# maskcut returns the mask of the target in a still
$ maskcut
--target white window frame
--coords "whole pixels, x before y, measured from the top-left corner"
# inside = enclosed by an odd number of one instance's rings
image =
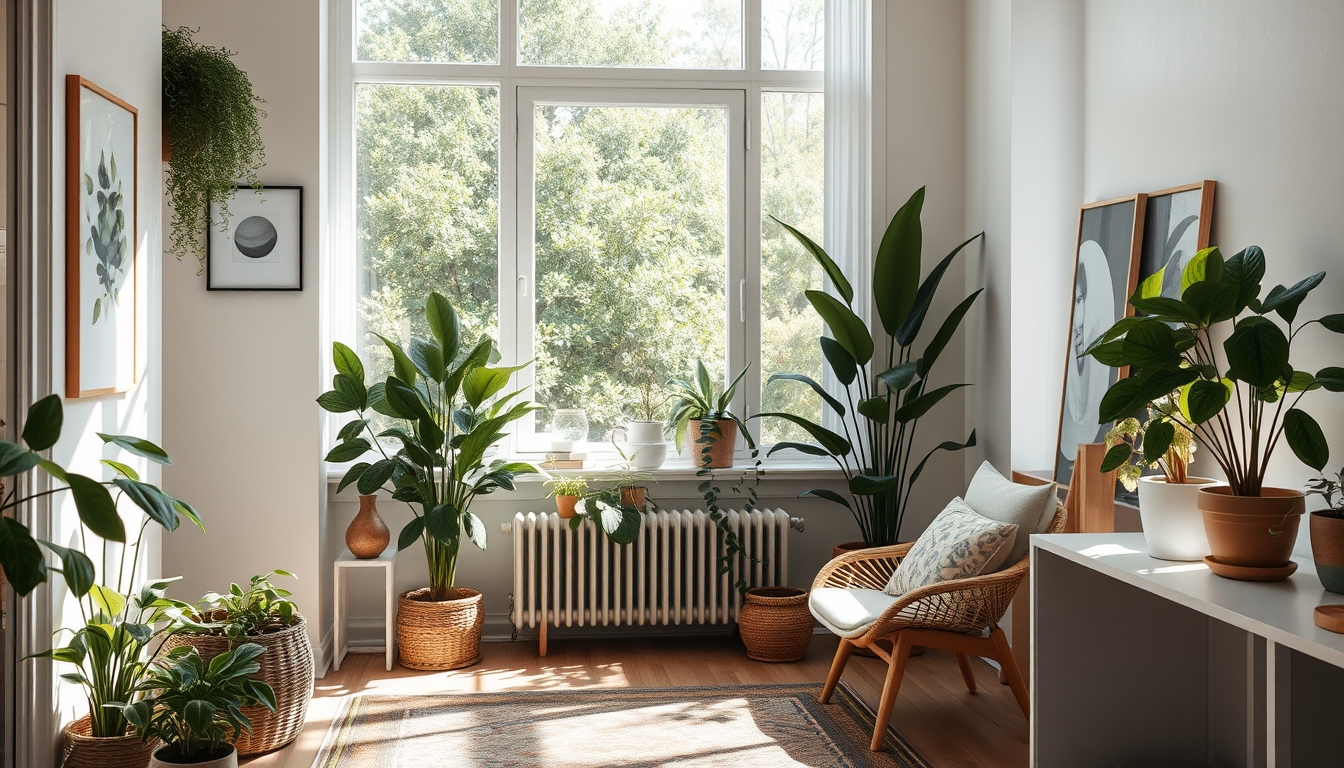
[[[726,301],[728,315],[727,370],[735,373],[751,363],[732,406],[744,418],[759,412],[761,386],[761,174],[760,139],[762,92],[824,92],[823,72],[761,68],[761,0],[743,0],[743,67],[738,69],[633,68],[530,65],[519,63],[518,0],[501,0],[499,64],[357,61],[357,0],[339,0],[331,5],[329,124],[330,251],[322,312],[332,339],[353,342],[357,327],[355,92],[363,84],[487,86],[499,89],[499,348],[505,364],[520,364],[532,338],[531,165],[519,163],[523,134],[531,141],[531,109],[525,117],[519,107],[525,103],[565,101],[561,94],[579,95],[591,101],[599,90],[613,97],[600,102],[624,105],[655,104],[729,106],[729,217]],[[519,301],[520,277],[526,277],[528,300]],[[532,372],[517,377],[517,386],[531,383]],[[740,141],[733,141],[733,125],[741,125]],[[516,428],[531,433],[534,425],[518,423]],[[739,439],[738,454],[745,453],[745,443]],[[520,445],[515,439],[508,448],[515,452]]]

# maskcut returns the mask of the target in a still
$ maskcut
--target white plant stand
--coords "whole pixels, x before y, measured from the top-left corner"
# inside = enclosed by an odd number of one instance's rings
[[[334,574],[333,657],[332,670],[339,671],[341,662],[348,652],[347,607],[347,570],[354,568],[380,568],[384,570],[385,588],[385,643],[383,648],[386,658],[386,671],[392,671],[395,654],[395,630],[394,613],[396,604],[395,587],[395,558],[397,551],[394,543],[375,559],[358,559],[346,548],[334,563]]]

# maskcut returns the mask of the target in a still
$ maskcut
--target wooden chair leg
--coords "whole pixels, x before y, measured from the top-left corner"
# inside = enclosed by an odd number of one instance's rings
[[[995,660],[1000,663],[1002,671],[1024,714],[1029,718],[1030,714],[1029,697],[1028,689],[1013,655],[1005,634],[1001,628],[995,626],[990,633],[990,640],[994,647],[996,654]]]
[[[830,671],[819,700],[823,704],[828,703],[840,679],[849,658],[856,646],[848,639],[841,637]]]
[[[911,638],[907,632],[899,632],[896,636],[890,662],[874,727],[874,733],[870,747],[871,751],[881,751],[892,711],[902,680],[904,670],[912,645]]]
[[[970,693],[975,693],[977,689],[976,683],[968,654],[960,652],[956,652],[955,657],[966,687]]]

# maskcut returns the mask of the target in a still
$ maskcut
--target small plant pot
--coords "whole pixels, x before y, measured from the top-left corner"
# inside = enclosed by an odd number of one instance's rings
[[[564,520],[576,516],[576,506],[580,496],[564,495],[556,495],[557,515]]]
[[[1280,569],[1290,561],[1305,503],[1302,493],[1291,489],[1263,488],[1260,496],[1250,497],[1235,496],[1227,485],[1199,488],[1197,495],[1211,552],[1210,557],[1219,564],[1246,569]],[[1288,577],[1286,573],[1277,580]]]
[[[621,502],[623,506],[627,506],[634,507],[642,511],[644,509],[646,497],[646,489],[643,487],[623,487],[620,489],[621,495]]]
[[[238,751],[231,746],[229,754],[224,756],[196,762],[188,762],[172,761],[165,759],[171,748],[165,745],[157,749],[149,761],[148,768],[181,768],[188,765],[192,768],[238,768]]]
[[[790,662],[802,659],[806,654],[813,632],[813,618],[808,608],[808,594],[805,590],[788,587],[759,587],[748,590],[738,620],[740,634],[750,659],[767,662]]]
[[[64,737],[62,765],[68,768],[143,768],[149,763],[152,753],[162,744],[156,737],[144,743],[135,733],[113,737],[95,737],[91,735],[91,719],[87,715],[67,725],[63,730]]]
[[[709,451],[709,463],[705,465],[705,450],[707,444],[701,442],[703,421],[691,420],[689,424],[687,448],[693,465],[697,467],[722,468],[731,468],[734,464],[734,455],[738,424],[730,419],[719,419],[714,422],[717,426],[718,436],[710,436]]]
[[[451,588],[449,601],[432,601],[429,587],[404,592],[400,597],[396,626],[399,661],[402,666],[418,670],[448,670],[471,666],[481,661],[480,640],[484,621],[483,598],[480,592],[465,588]]]
[[[833,546],[832,557],[833,559],[845,554],[870,547],[865,541],[860,540],[858,541],[852,541],[839,544]]]
[[[1324,588],[1332,592],[1344,594],[1344,518],[1328,517],[1320,511],[1310,513],[1309,523],[1311,544],[1316,571]]]
[[[1198,499],[1198,492],[1201,487],[1216,485],[1217,481],[1207,478],[1188,478],[1187,483],[1168,483],[1163,476],[1140,477],[1138,485],[1139,508],[1143,531],[1150,556],[1159,559],[1178,561],[1198,561],[1209,555],[1210,551]]]

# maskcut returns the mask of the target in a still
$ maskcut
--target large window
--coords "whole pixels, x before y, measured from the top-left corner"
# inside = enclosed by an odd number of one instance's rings
[[[719,381],[749,369],[734,406],[743,415],[781,408],[819,418],[815,396],[795,385],[764,386],[771,372],[790,370],[821,378],[820,323],[803,298],[803,289],[822,286],[822,272],[770,217],[786,221],[821,240],[823,175],[822,0],[352,0],[337,13],[336,114],[348,133],[336,135],[337,295],[331,318],[337,338],[353,339],[377,377],[391,368],[377,334],[400,341],[427,333],[421,307],[431,289],[446,294],[462,315],[464,335],[496,337],[505,363],[535,362],[516,378],[544,408],[520,427],[515,448],[542,451],[554,409],[582,408],[589,414],[590,442],[604,443],[611,429],[654,406],[665,417],[663,382],[688,376],[699,358]],[[762,436],[768,443],[800,436],[772,424]]]

